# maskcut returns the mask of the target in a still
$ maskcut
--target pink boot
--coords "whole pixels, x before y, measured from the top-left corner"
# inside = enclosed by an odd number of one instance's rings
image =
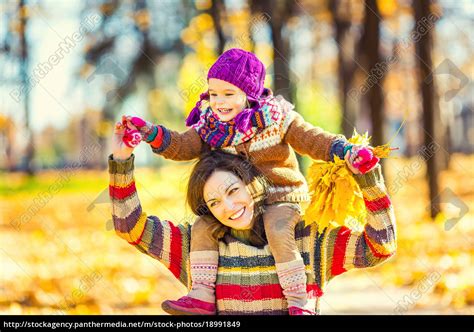
[[[294,306],[288,308],[289,311],[289,315],[316,315],[316,312],[310,310],[304,309]]]
[[[179,299],[175,301],[171,300],[164,301],[162,304],[162,309],[166,312],[172,315],[216,315],[216,308],[215,303],[211,303],[203,301],[188,296],[184,296]]]
[[[314,314],[315,303],[308,298],[306,287],[307,279],[305,271],[305,266],[302,258],[298,258],[298,259],[282,263],[276,263],[276,270],[283,293],[288,303],[288,310],[290,315],[310,315]]]
[[[192,288],[186,297],[184,296],[177,300],[167,300],[162,303],[162,309],[172,315],[216,315],[215,284],[217,278],[218,256],[218,251],[208,250],[210,251],[192,251],[190,254],[190,269],[192,284]]]

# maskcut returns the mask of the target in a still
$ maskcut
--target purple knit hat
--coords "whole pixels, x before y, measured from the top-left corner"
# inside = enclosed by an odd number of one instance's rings
[[[251,117],[260,108],[259,100],[264,90],[264,81],[266,73],[264,65],[253,53],[240,49],[234,48],[224,52],[211,67],[208,72],[207,79],[214,78],[222,80],[232,84],[236,86],[246,93],[248,99],[253,107],[245,109],[236,116],[235,123],[238,130],[245,132],[251,127]],[[190,126],[198,122],[200,115],[200,108],[202,101],[209,99],[209,94],[207,92],[200,94],[200,100],[198,101],[186,120],[186,125]]]

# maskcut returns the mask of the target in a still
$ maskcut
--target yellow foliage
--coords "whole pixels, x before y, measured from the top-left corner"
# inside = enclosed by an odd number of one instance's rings
[[[309,191],[311,196],[311,201],[305,212],[304,219],[307,225],[317,221],[318,225],[318,230],[321,231],[332,223],[335,226],[343,225],[353,229],[357,229],[365,225],[366,213],[365,206],[361,190],[354,178],[351,171],[346,167],[346,162],[335,156],[335,162],[314,161],[308,172]],[[368,146],[371,138],[367,132],[363,135],[358,134],[354,129],[354,134],[348,141],[353,144]],[[374,148],[374,154],[380,158],[387,158],[390,153],[390,147],[388,143]]]
[[[338,225],[344,225],[353,228],[362,223],[365,219],[365,206],[361,191],[357,183],[351,175],[349,170],[345,167],[345,161],[335,157],[335,162],[331,162],[315,161],[308,171],[309,187],[312,199],[310,204],[306,210],[304,218],[307,225],[317,221],[319,231],[321,231],[331,223]]]

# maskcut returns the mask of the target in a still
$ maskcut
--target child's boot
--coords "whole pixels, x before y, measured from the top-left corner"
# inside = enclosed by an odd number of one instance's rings
[[[311,305],[308,301],[308,297],[306,287],[307,278],[305,272],[305,266],[302,258],[301,258],[288,262],[275,264],[280,284],[283,290],[283,293],[287,300],[289,313],[291,315],[315,315],[314,309],[311,308]]]
[[[175,301],[171,300],[163,301],[162,306],[163,310],[173,315],[216,315],[215,285],[217,276],[218,258],[218,251],[197,251],[190,253],[190,265],[192,284],[192,289],[187,295]]]

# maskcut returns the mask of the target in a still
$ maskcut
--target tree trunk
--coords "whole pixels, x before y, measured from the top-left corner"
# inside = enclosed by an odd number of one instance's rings
[[[347,54],[344,50],[344,46],[347,42],[349,37],[348,33],[351,25],[349,2],[344,3],[346,4],[344,15],[340,15],[341,9],[341,0],[329,1],[329,9],[332,14],[335,34],[335,38],[338,48],[338,80],[340,100],[343,120],[342,121],[342,131],[345,137],[351,137],[354,129],[356,126],[356,118],[354,110],[350,109],[348,103],[348,94],[354,77],[355,69],[356,68],[352,59],[355,55],[355,51],[351,54]]]
[[[26,31],[28,22],[27,11],[25,7],[25,0],[20,0],[18,7],[18,12],[20,16],[19,23],[20,21],[20,30],[19,34],[20,44],[20,72],[22,87],[24,88],[23,103],[25,118],[25,125],[27,141],[24,163],[24,170],[30,175],[35,175],[34,159],[35,151],[33,130],[31,129],[30,116],[30,100],[28,84],[29,84],[28,78],[29,66],[29,58],[28,45],[26,39]]]
[[[435,95],[434,79],[426,80],[432,74],[432,60],[431,56],[432,46],[432,33],[430,29],[427,29],[426,33],[422,35],[418,42],[415,45],[418,67],[418,75],[422,100],[424,135],[424,143],[426,147],[431,149],[437,146],[436,139],[438,137],[435,123],[435,119],[439,118],[436,94]],[[439,159],[440,155],[437,151],[431,158],[427,158],[427,174],[429,186],[430,212],[431,217],[434,218],[440,210],[440,202],[438,194],[439,190],[438,176],[439,172]],[[417,25],[416,22],[421,22],[422,18],[427,18],[430,14],[430,1],[423,1],[413,0],[412,4],[415,18],[415,30]]]
[[[365,12],[364,23],[363,50],[366,63],[367,63],[368,75],[366,82],[368,89],[367,95],[370,112],[370,117],[372,128],[371,136],[372,136],[371,144],[375,146],[383,144],[384,138],[383,107],[382,85],[385,72],[380,69],[381,59],[379,51],[380,37],[380,14],[376,0],[365,0]]]
[[[287,37],[283,36],[282,31],[291,15],[293,11],[294,1],[270,1],[266,0],[263,5],[264,12],[269,14],[271,18],[269,22],[270,25],[272,41],[274,50],[273,55],[274,79],[274,91],[275,95],[281,95],[288,101],[292,102],[292,88],[290,80],[290,73],[289,62],[290,56],[289,41]]]
[[[92,163],[92,167],[99,167],[99,169],[105,169],[108,163],[107,158],[110,153],[107,144],[109,140],[109,136],[104,136],[104,133],[100,132],[97,139],[97,142],[100,148],[100,152],[98,158],[98,163]],[[100,122],[102,124],[109,123],[113,125],[115,122],[114,107],[108,103],[106,103],[101,113],[101,117]],[[86,139],[87,144],[91,144],[91,139]]]
[[[222,28],[221,23],[221,15],[220,15],[224,10],[224,5],[222,1],[223,0],[212,0],[212,5],[210,9],[210,13],[213,19],[214,24],[214,28],[217,36],[218,41],[218,45],[217,49],[218,55],[222,54],[224,50],[226,40],[225,39]]]

